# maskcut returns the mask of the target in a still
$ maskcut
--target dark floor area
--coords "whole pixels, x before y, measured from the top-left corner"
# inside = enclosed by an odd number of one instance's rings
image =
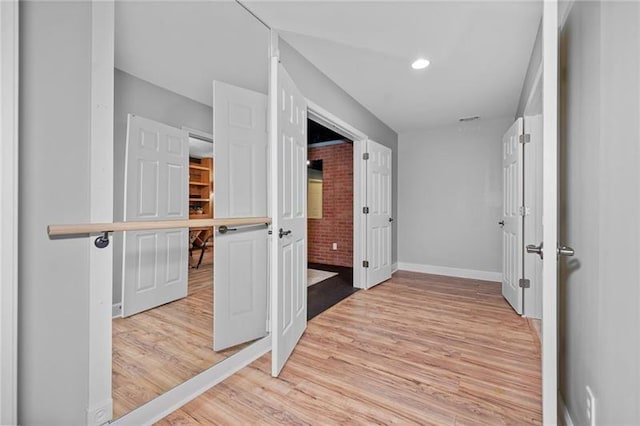
[[[313,263],[309,263],[308,267],[314,269],[335,272],[339,274],[319,283],[307,288],[307,319],[309,320],[359,290],[353,286],[353,268]]]

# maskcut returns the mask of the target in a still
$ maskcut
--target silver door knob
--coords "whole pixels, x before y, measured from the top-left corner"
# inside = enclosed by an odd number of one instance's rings
[[[540,257],[540,259],[543,259],[543,243],[539,243],[541,244],[537,246],[531,244],[526,246],[526,249],[527,253],[534,254],[538,254]]]
[[[559,246],[557,250],[558,257],[559,256],[564,256],[569,257],[574,256],[575,252],[573,248],[566,246]]]

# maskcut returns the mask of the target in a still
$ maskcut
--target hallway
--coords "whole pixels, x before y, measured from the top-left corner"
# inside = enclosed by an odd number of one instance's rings
[[[540,346],[534,331],[525,319],[516,315],[502,297],[498,283],[405,272],[397,272],[391,280],[370,290],[358,292],[310,321],[306,332],[278,379],[270,377],[271,358],[266,355],[164,419],[159,424],[253,424],[257,423],[328,424],[358,423],[485,424],[541,424],[541,397]]]

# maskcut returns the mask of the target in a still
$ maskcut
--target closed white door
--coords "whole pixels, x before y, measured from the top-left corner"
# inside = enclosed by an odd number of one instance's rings
[[[522,276],[523,254],[523,216],[524,212],[523,199],[523,145],[520,141],[520,137],[523,133],[523,118],[518,118],[505,134],[502,141],[503,203],[502,232],[502,259],[503,263],[502,294],[518,314],[522,314],[523,289],[519,286]]]
[[[214,218],[268,217],[267,198],[267,177],[268,147],[266,122],[267,100],[266,95],[217,81],[213,83],[214,156],[216,165],[214,171]],[[267,334],[268,284],[268,229],[266,225],[217,229],[214,238],[214,308],[213,323],[214,329],[213,344],[214,350],[220,350],[262,337]]]
[[[125,168],[125,221],[174,220],[184,220],[188,218],[188,135],[185,131],[134,115],[128,115]],[[188,230],[183,228],[169,230],[129,231],[124,233],[122,311],[123,318],[131,315],[187,296],[188,278]]]
[[[276,181],[273,203],[273,255],[274,273],[272,299],[272,317],[273,321],[272,340],[272,375],[277,377],[306,328],[307,316],[307,248],[306,244],[307,174],[307,108],[306,101],[283,66],[279,64],[277,58],[273,58],[271,65],[272,77],[271,88],[274,95],[272,108],[276,111],[272,121],[272,137],[275,148],[272,157],[272,165]]]
[[[545,251],[542,261],[542,398],[543,425],[557,424],[558,420],[557,400],[558,392],[558,309],[557,301],[558,293],[558,255],[566,255],[573,251],[569,248],[559,247],[558,240],[558,81],[558,0],[548,0],[543,3],[543,153],[542,167],[543,175],[542,204],[543,247],[527,247],[527,251],[537,252],[538,248]]]
[[[367,242],[365,263],[367,278],[367,289],[391,278],[392,210],[392,149],[370,140],[367,145],[368,160],[365,160],[367,196],[366,207],[368,211],[366,216],[367,226]]]

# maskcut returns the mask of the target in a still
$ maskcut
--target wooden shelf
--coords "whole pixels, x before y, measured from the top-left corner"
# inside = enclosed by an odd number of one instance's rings
[[[194,198],[189,198],[189,202],[209,202],[212,200],[208,199]]]
[[[210,186],[210,183],[203,182],[191,181],[190,180],[189,185],[200,186]]]
[[[190,164],[189,167],[191,169],[206,171],[210,171],[210,168],[208,167],[192,164]]]

